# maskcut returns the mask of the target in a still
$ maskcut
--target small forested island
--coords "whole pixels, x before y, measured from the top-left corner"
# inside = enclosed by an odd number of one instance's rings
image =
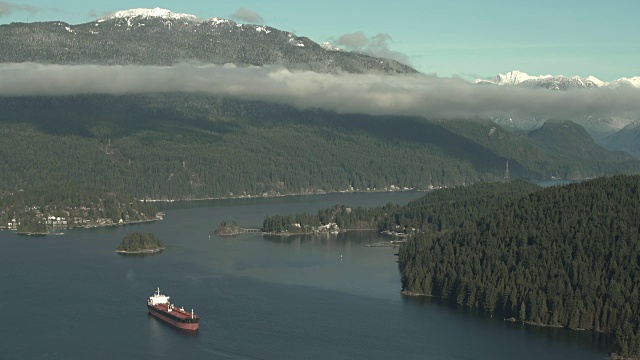
[[[640,249],[640,176],[619,175],[560,186],[544,188],[519,180],[503,183],[482,183],[469,186],[434,191],[403,206],[390,205],[367,210],[338,207],[319,211],[317,216],[304,214],[266,217],[264,225],[265,231],[303,231],[330,221],[351,225],[362,221],[384,233],[403,234],[408,238],[398,253],[403,294],[436,297],[503,316],[506,320],[523,322],[532,325],[596,331],[614,335],[616,342],[613,358],[640,358]]]
[[[120,243],[116,250],[116,252],[124,254],[137,254],[156,253],[161,251],[166,248],[160,239],[155,234],[146,232],[134,232],[126,235]]]
[[[237,222],[233,221],[223,221],[219,226],[213,233],[220,236],[232,236],[241,234],[245,233],[245,229],[240,226]]]

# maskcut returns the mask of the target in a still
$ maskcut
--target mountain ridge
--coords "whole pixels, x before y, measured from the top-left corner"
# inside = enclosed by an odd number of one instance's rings
[[[418,73],[415,69],[394,60],[374,57],[354,52],[328,50],[305,36],[298,36],[290,32],[263,25],[244,24],[216,17],[202,20],[193,15],[173,13],[164,8],[124,10],[90,22],[74,25],[59,21],[0,25],[0,46],[4,51],[0,55],[0,63],[35,62],[49,64],[151,65],[168,66],[184,62],[198,62],[214,64],[226,64],[231,63],[242,66],[280,65],[292,70],[305,70],[323,73]]]
[[[127,18],[140,17],[145,18],[158,17],[168,19],[175,19],[180,20],[180,19],[196,21],[199,19],[197,16],[189,14],[183,13],[174,13],[169,10],[157,7],[152,9],[148,8],[134,8],[126,10],[120,10],[103,17],[96,19],[97,21],[121,18]]]
[[[518,70],[514,70],[503,74],[499,74],[491,80],[481,79],[474,79],[473,84],[508,86],[518,86],[540,87],[552,90],[565,90],[575,88],[614,88],[625,87],[640,88],[640,76],[635,76],[630,78],[624,77],[608,82],[603,81],[594,76],[590,76],[583,78],[578,76],[566,77],[562,75],[548,75],[533,76]]]

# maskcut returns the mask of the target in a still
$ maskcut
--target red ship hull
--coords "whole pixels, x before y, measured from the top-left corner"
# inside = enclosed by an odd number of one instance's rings
[[[199,317],[191,318],[183,314],[176,310],[169,312],[166,311],[166,306],[160,305],[156,305],[154,306],[148,305],[149,313],[155,317],[164,321],[172,325],[181,329],[187,330],[194,331],[198,330],[199,326]]]

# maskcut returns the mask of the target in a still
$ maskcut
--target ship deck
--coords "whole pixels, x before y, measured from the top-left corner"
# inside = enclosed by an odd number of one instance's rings
[[[182,319],[191,319],[191,312],[179,310],[181,308],[173,307],[171,312],[169,313],[172,314],[172,315]],[[155,304],[157,305],[153,305],[153,307],[163,312],[167,312],[168,308],[166,304]],[[195,319],[199,319],[199,316],[198,316],[194,314],[193,317]]]

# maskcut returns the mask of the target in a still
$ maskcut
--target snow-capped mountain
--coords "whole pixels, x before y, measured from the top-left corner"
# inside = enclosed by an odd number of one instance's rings
[[[521,71],[515,70],[504,74],[499,74],[491,80],[478,79],[474,80],[475,84],[502,85],[538,87],[554,90],[563,90],[581,88],[594,88],[607,87],[612,88],[627,87],[640,88],[640,77],[623,78],[610,82],[605,82],[593,76],[582,78],[577,76],[567,77],[561,75],[555,76],[551,75],[533,76]]]
[[[634,76],[636,77],[628,78],[621,78],[611,82],[606,85],[614,88],[619,87],[629,87],[640,88],[640,76]]]
[[[516,70],[503,74],[498,74],[494,79],[490,80],[484,80],[478,79],[473,82],[476,83],[489,83],[497,85],[517,85],[522,83],[526,81],[536,80],[540,80],[552,78],[552,75],[535,76],[531,76],[526,73]]]
[[[176,20],[199,21],[198,17],[193,15],[180,13],[174,13],[169,10],[160,8],[149,9],[143,8],[139,8],[135,9],[124,10],[118,11],[107,16],[97,20],[97,22],[113,19],[120,19],[143,18],[161,18],[171,20]]]
[[[353,52],[339,51],[335,48],[326,49],[308,38],[267,26],[237,23],[231,20],[220,18],[202,19],[191,14],[174,13],[164,8],[122,10],[88,23],[73,25],[62,22],[14,23],[0,26],[0,62],[12,63],[29,62],[38,62],[54,64],[151,65],[171,65],[183,62],[198,62],[214,64],[232,63],[241,66],[279,65],[294,70],[308,70],[318,72],[338,72],[361,73],[368,72],[391,73],[416,73],[415,69],[393,60],[381,59]]]
[[[504,74],[500,74],[490,80],[478,79],[473,82],[477,84],[491,86],[512,86],[547,89],[553,90],[588,89],[604,88],[608,89],[627,88],[640,89],[640,77],[624,78],[609,82],[603,81],[593,76],[583,78],[576,76],[571,77],[547,75],[535,76],[516,70]],[[640,157],[640,150],[630,145],[623,148],[622,144],[633,143],[633,141],[622,141],[623,137],[618,137],[611,135],[619,132],[629,134],[628,136],[636,141],[638,132],[636,129],[621,131],[627,126],[637,120],[640,114],[631,114],[623,117],[607,117],[588,115],[570,120],[584,127],[595,140],[601,145],[616,150],[626,150]],[[541,127],[550,119],[535,117],[514,117],[506,115],[492,118],[493,121],[507,129],[530,131]]]

